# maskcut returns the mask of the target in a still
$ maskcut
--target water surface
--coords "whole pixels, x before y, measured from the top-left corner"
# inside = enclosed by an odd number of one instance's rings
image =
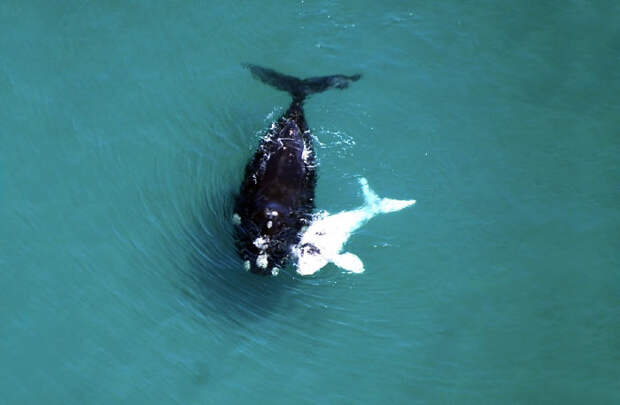
[[[616,1],[459,2],[243,1],[233,4],[204,1],[141,2],[4,0],[0,6],[0,260],[0,391],[6,403],[325,403],[620,403],[620,296],[619,249],[620,7]],[[352,276],[330,264],[314,277],[302,278],[289,269],[273,279],[246,274],[234,252],[229,219],[243,168],[264,130],[287,108],[288,97],[252,79],[239,63],[248,61],[300,76],[363,72],[364,78],[346,90],[318,94],[306,102],[307,119],[314,132],[320,164],[316,205],[331,212],[354,208],[363,202],[357,179],[365,176],[378,195],[418,201],[414,207],[373,219],[350,239],[346,249],[361,256],[367,271]]]

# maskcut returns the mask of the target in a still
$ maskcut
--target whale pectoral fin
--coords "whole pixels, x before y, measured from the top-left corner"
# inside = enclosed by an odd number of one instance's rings
[[[311,275],[315,273],[328,264],[328,260],[319,254],[307,254],[299,257],[297,265],[297,273],[301,275]]]
[[[351,272],[356,273],[363,273],[364,269],[363,263],[359,257],[352,253],[347,252],[334,257],[333,263],[339,267]]]

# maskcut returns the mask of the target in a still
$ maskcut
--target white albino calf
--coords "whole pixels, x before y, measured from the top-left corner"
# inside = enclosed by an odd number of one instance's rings
[[[398,200],[378,197],[369,187],[366,178],[359,178],[366,204],[356,209],[331,215],[325,211],[317,213],[314,219],[302,236],[299,245],[294,248],[294,252],[297,257],[297,272],[302,275],[310,275],[315,273],[330,262],[350,272],[359,273],[364,271],[363,263],[355,254],[347,252],[341,253],[342,248],[353,232],[379,213],[386,213],[398,211],[415,203],[415,200]]]

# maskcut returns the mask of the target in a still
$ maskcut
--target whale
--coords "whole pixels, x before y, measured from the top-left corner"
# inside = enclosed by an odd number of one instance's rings
[[[363,205],[355,209],[332,214],[326,211],[321,211],[315,214],[310,226],[303,232],[299,243],[294,249],[294,253],[297,259],[297,273],[306,276],[314,274],[330,262],[351,273],[364,273],[364,266],[362,260],[356,255],[350,252],[342,252],[343,247],[354,232],[375,216],[379,214],[395,212],[403,209],[416,203],[416,200],[400,200],[388,198],[380,198],[369,186],[367,179],[362,177],[359,181],[365,201]]]
[[[302,79],[252,64],[242,64],[255,78],[274,88],[288,93],[292,100],[286,112],[272,124],[261,139],[255,152],[247,164],[239,190],[235,197],[233,219],[235,244],[245,270],[262,275],[275,275],[294,258],[293,249],[299,244],[303,230],[309,226],[313,217],[317,167],[311,132],[305,117],[303,105],[309,96],[331,89],[344,89],[361,78],[361,74],[347,75],[340,74],[312,77]]]

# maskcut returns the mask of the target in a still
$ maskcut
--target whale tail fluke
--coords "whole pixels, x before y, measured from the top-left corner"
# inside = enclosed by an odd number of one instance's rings
[[[303,79],[280,73],[272,69],[266,68],[251,64],[243,64],[243,66],[250,70],[253,76],[261,81],[278,89],[290,93],[295,101],[302,101],[311,94],[319,93],[331,88],[346,89],[351,82],[359,80],[362,74],[357,74],[349,76],[340,74],[327,76],[314,77]]]
[[[367,206],[374,211],[378,213],[385,213],[396,212],[409,206],[415,204],[416,200],[399,200],[387,198],[381,198],[369,187],[367,179],[360,177],[359,181],[361,185],[366,205]]]

